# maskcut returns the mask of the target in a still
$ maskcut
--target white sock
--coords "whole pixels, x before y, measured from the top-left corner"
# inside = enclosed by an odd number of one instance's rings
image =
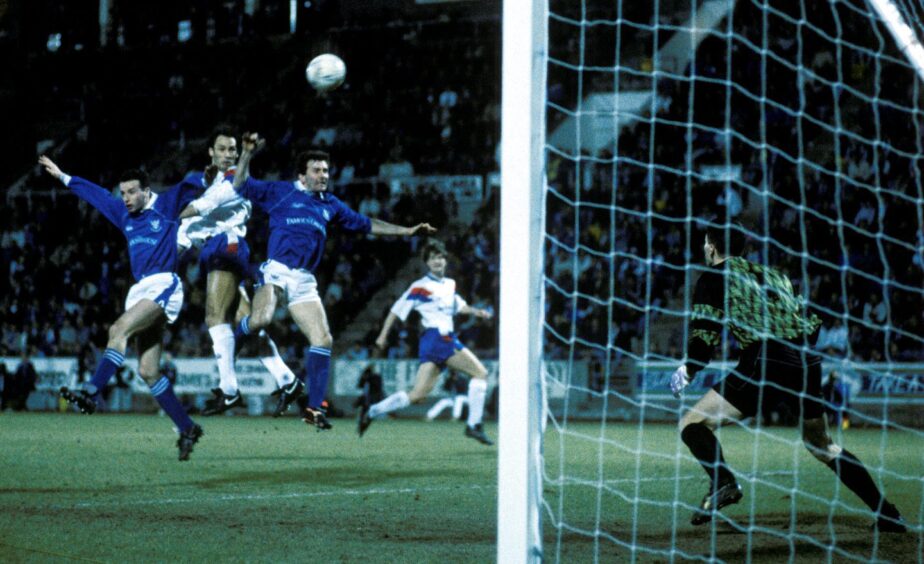
[[[265,340],[272,352],[272,355],[260,357],[260,360],[264,367],[269,371],[276,381],[278,387],[281,388],[288,386],[295,380],[295,375],[282,359],[275,343],[265,331],[261,330],[258,335]]]
[[[453,405],[453,400],[449,398],[443,398],[436,403],[427,413],[427,419],[432,420],[436,418],[443,410]]]
[[[473,378],[469,381],[468,396],[469,412],[467,422],[468,426],[472,427],[482,422],[485,398],[487,387],[487,383],[485,379]]]
[[[381,401],[371,406],[369,410],[369,417],[373,418],[395,411],[402,409],[410,405],[410,401],[407,392],[401,391],[393,394]]]
[[[454,399],[453,410],[453,419],[458,420],[462,413],[463,408],[468,401],[467,397],[463,395],[456,395]]]
[[[227,395],[235,395],[238,391],[238,382],[234,365],[234,349],[235,341],[233,332],[230,324],[222,324],[209,328],[209,333],[213,342],[213,349],[215,356],[220,379],[219,388]]]

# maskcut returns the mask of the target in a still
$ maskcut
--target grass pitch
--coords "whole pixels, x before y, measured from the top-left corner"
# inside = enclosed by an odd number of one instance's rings
[[[207,433],[186,463],[176,461],[175,435],[167,418],[139,415],[3,414],[0,420],[0,560],[5,561],[176,561],[483,562],[495,560],[497,450],[463,437],[461,423],[400,420],[374,423],[365,438],[358,440],[352,419],[334,420],[334,430],[319,434],[295,419],[224,417],[199,419]],[[690,460],[680,457],[674,427],[621,425],[570,424],[567,434],[548,433],[544,520],[546,561],[607,562],[721,559],[726,561],[861,560],[921,561],[922,546],[922,446],[918,435],[894,432],[884,439],[877,431],[851,430],[843,440],[850,449],[872,465],[886,463],[882,481],[915,530],[907,535],[875,538],[868,532],[869,519],[852,493],[836,490],[833,474],[794,445],[795,429],[774,430],[756,442],[752,433],[739,429],[722,431],[728,461],[745,476],[745,498],[714,526],[694,528],[688,524],[689,512],[705,491],[704,473]]]

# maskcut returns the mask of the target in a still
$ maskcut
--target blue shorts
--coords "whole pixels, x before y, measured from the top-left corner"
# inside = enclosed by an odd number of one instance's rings
[[[221,234],[208,239],[201,248],[199,258],[200,264],[207,274],[212,271],[228,271],[236,274],[241,278],[247,278],[251,276],[251,268],[249,263],[250,253],[248,243],[242,238],[238,238],[235,243],[229,243],[227,234]]]
[[[446,361],[458,351],[464,349],[464,345],[460,342],[454,333],[445,336],[441,335],[437,329],[428,329],[420,336],[419,347],[419,359],[421,363],[428,362],[432,362],[436,364],[441,368],[445,366]]]

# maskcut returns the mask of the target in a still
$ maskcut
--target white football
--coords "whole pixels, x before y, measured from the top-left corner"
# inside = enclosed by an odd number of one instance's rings
[[[346,73],[346,66],[342,59],[333,54],[327,53],[315,57],[311,60],[306,69],[306,76],[311,86],[320,92],[326,92],[334,89],[338,87],[344,82]]]

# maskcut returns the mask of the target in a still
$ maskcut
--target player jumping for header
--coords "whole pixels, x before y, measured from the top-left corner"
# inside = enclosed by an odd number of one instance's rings
[[[243,406],[234,363],[236,344],[232,325],[250,313],[250,300],[239,283],[250,276],[250,250],[246,240],[246,224],[251,216],[252,206],[247,199],[236,197],[200,216],[193,216],[193,212],[185,212],[180,216],[183,220],[178,233],[179,244],[184,249],[193,246],[199,248],[199,261],[207,275],[206,310],[206,323],[211,338],[219,376],[219,387],[213,390],[214,397],[208,400],[201,414],[208,416],[222,413],[234,407]],[[187,181],[199,183],[206,189],[205,194],[230,189],[234,172],[233,166],[238,158],[237,142],[233,133],[227,126],[220,126],[210,135],[208,151],[211,162],[205,173],[195,173],[187,177]],[[276,380],[279,399],[273,416],[279,416],[302,392],[303,386],[279,355],[277,347],[265,331],[260,331],[260,361]]]
[[[311,344],[306,364],[308,381],[308,403],[302,414],[303,421],[321,430],[331,428],[322,408],[328,384],[332,339],[314,273],[323,253],[328,226],[337,226],[350,231],[380,235],[413,236],[419,232],[430,233],[436,230],[426,223],[405,227],[367,217],[352,210],[327,191],[329,178],[329,155],[320,151],[308,151],[299,155],[296,163],[297,179],[293,181],[261,181],[249,177],[249,164],[253,155],[264,143],[254,135],[245,136],[237,177],[231,190],[217,191],[193,202],[191,208],[201,214],[207,214],[230,199],[244,197],[268,214],[270,229],[268,260],[260,266],[262,284],[254,297],[252,314],[243,318],[237,327],[242,336],[254,333],[268,326],[280,301],[284,301],[291,316]]]
[[[122,364],[129,339],[135,337],[139,356],[139,373],[151,389],[151,393],[180,431],[178,442],[179,460],[186,461],[204,431],[191,420],[176,396],[168,379],[159,372],[164,323],[174,323],[183,304],[183,285],[176,273],[178,216],[181,209],[201,191],[201,186],[184,182],[160,194],[151,191],[147,176],[143,171],[134,170],[124,173],[119,184],[121,199],[114,197],[106,190],[84,179],[67,175],[48,157],[43,156],[38,160],[48,173],[68,187],[79,197],[88,202],[124,233],[127,240],[131,269],[136,282],[129,290],[125,303],[125,311],[110,328],[107,348],[91,380],[80,390],[61,389],[61,396],[89,415],[95,412],[103,389]]]
[[[742,347],[736,368],[704,395],[679,421],[681,438],[706,471],[710,479],[710,489],[691,518],[693,526],[710,522],[717,510],[741,500],[742,490],[726,463],[714,431],[722,423],[760,414],[762,404],[785,404],[800,418],[804,445],[814,457],[828,466],[876,515],[875,527],[884,532],[904,532],[906,527],[898,510],[882,494],[862,462],[847,450],[834,443],[828,433],[821,394],[821,359],[812,349],[817,337],[820,318],[806,312],[804,303],[794,295],[792,284],[788,277],[772,268],[752,263],[738,256],[743,250],[745,240],[739,226],[727,229],[707,228],[703,247],[708,270],[697,280],[693,298],[692,326],[688,344],[688,360],[671,377],[671,391],[678,397],[697,372],[707,365],[725,327],[729,329]]]

